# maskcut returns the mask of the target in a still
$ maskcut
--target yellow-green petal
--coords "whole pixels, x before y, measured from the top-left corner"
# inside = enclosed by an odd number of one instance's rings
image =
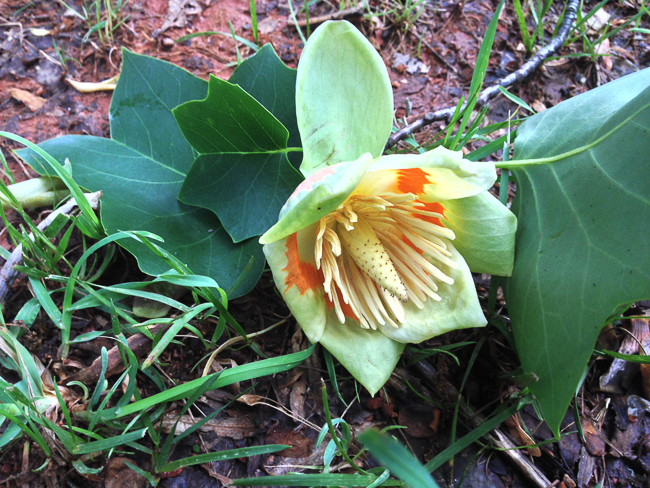
[[[320,339],[320,343],[373,395],[378,392],[389,378],[404,350],[405,344],[394,341],[378,331],[362,329],[356,321],[348,318],[344,325],[339,322],[333,310],[329,310],[328,322],[324,332]]]
[[[303,159],[301,170],[306,177],[324,167],[341,162],[355,160],[364,153],[369,152],[376,158],[380,156],[391,132],[393,112],[393,102],[392,89],[386,68],[381,57],[367,39],[351,24],[345,21],[330,22],[323,24],[315,30],[306,44],[299,61],[296,86],[297,121],[303,146]]]
[[[260,238],[260,243],[266,244],[285,237],[312,224],[336,209],[352,192],[359,183],[372,162],[372,156],[368,152],[354,161],[341,163],[337,165],[324,168],[313,174],[299,185],[281,210],[279,221]]]
[[[436,293],[441,297],[441,301],[436,301],[429,298],[424,304],[424,309],[419,309],[411,302],[405,304],[406,322],[397,329],[387,324],[380,327],[381,332],[395,341],[406,343],[418,343],[447,332],[458,329],[485,326],[487,322],[479,302],[474,283],[470,270],[462,256],[449,242],[446,247],[452,254],[451,258],[457,265],[456,270],[437,262],[435,264],[448,276],[454,279],[454,284],[438,283],[439,288]]]
[[[461,152],[451,151],[441,146],[421,154],[400,154],[384,156],[375,161],[355,192],[361,194],[376,194],[384,192],[403,193],[412,193],[425,202],[443,202],[449,200],[474,196],[491,188],[496,179],[496,168],[492,162],[474,162],[464,159]]]
[[[471,271],[502,276],[511,276],[514,263],[515,235],[517,227],[517,221],[516,216],[487,191],[475,196],[445,202],[444,218],[440,220],[444,226],[454,231],[456,238],[453,243],[467,263]]]
[[[272,272],[275,283],[290,310],[310,341],[314,343],[319,341],[326,325],[327,317],[327,306],[323,288],[316,269],[314,259],[315,225],[283,239],[265,245],[263,249]]]

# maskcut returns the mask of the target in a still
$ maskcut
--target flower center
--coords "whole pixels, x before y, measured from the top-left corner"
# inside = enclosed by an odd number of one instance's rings
[[[433,262],[456,268],[445,241],[455,239],[454,232],[430,220],[444,218],[441,214],[423,209],[426,205],[416,200],[415,195],[386,193],[374,196],[358,195],[351,196],[333,212],[320,220],[315,248],[316,266],[322,271],[324,288],[341,324],[345,323],[344,304],[349,306],[363,328],[377,329],[378,324],[383,325],[387,323],[396,328],[405,323],[404,303],[410,301],[422,310],[427,297],[439,301],[437,281],[453,284],[454,280],[439,269]]]

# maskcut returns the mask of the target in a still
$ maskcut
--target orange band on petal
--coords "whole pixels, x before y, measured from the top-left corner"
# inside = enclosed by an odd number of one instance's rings
[[[445,208],[442,204],[434,202],[429,203],[425,202],[421,202],[424,206],[418,208],[419,210],[423,210],[431,212],[438,213],[444,216]],[[439,218],[434,217],[415,214],[412,214],[413,216],[425,221],[432,223],[439,226],[443,225]]]
[[[344,316],[359,322],[359,318],[355,315],[351,307],[347,304],[341,300],[340,303],[341,309],[343,312]],[[325,298],[327,306],[328,312],[335,307],[334,303],[330,300],[327,294],[325,294]],[[333,287],[336,287],[340,297],[340,291],[338,291],[338,287],[335,283]]]
[[[397,184],[399,193],[411,193],[418,195],[424,193],[424,186],[432,183],[429,179],[429,174],[420,168],[411,168],[407,169],[396,170],[397,176]]]
[[[421,255],[425,254],[423,253],[425,252],[418,247],[413,244],[410,239],[409,239],[404,235],[402,234],[401,238],[402,242],[403,242],[409,246],[419,254]]]
[[[285,280],[287,287],[285,293],[293,286],[297,287],[302,296],[306,291],[315,289],[321,286],[322,281],[319,280],[318,273],[313,265],[309,263],[301,262],[299,256],[297,238],[297,232],[287,238],[286,248],[287,250],[286,254],[288,261],[287,266],[282,270],[287,273]]]

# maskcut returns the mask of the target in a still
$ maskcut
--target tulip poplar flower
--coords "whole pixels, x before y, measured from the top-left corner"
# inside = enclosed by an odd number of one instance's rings
[[[509,276],[513,266],[516,217],[487,192],[497,178],[494,164],[464,160],[461,153],[440,147],[419,155],[381,155],[392,126],[393,105],[392,88],[382,59],[362,34],[347,22],[328,22],[319,27],[307,42],[298,67],[296,100],[298,124],[304,148],[301,170],[307,178],[301,183],[281,210],[279,222],[260,238],[276,284],[293,314],[311,342],[320,342],[374,395],[391,375],[406,343],[418,343],[453,329],[486,325],[470,271]]]

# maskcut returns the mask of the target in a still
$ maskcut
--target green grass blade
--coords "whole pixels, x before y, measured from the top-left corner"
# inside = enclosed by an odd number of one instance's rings
[[[423,466],[428,472],[432,472],[437,469],[461,451],[488,433],[525,406],[522,401],[502,411],[493,417],[486,420],[479,426],[458,440]]]
[[[457,132],[449,148],[456,149],[461,136],[468,124],[474,108],[478,99],[478,95],[480,91],[484,81],[496,32],[499,16],[504,4],[505,0],[501,0],[489,24],[479,51],[470,86],[467,102],[462,119]]]
[[[256,45],[259,47],[258,26],[257,19],[256,4],[256,0],[250,0],[251,28],[252,26],[253,37]]]
[[[508,136],[505,135],[495,140],[468,154],[465,158],[471,161],[477,161],[485,158],[490,155],[495,153],[503,148],[503,145],[506,141]],[[516,131],[511,132],[511,137],[515,132]]]
[[[220,373],[219,379],[214,383],[213,388],[220,388],[234,383],[289,370],[299,365],[313,353],[314,345],[307,350],[270,359],[258,361],[226,370]],[[112,420],[144,410],[164,402],[169,402],[188,397],[207,377],[203,377],[177,386],[168,390],[120,408],[108,409],[101,413],[101,419],[106,420]]]
[[[99,452],[114,448],[127,442],[131,442],[143,438],[147,429],[145,428],[130,433],[114,436],[98,441],[89,442],[79,446],[72,452],[77,455],[88,454],[95,452]]]
[[[94,234],[89,236],[98,239],[105,235],[104,229],[81,189],[63,166],[44,150],[35,144],[19,136],[4,131],[0,131],[0,137],[5,137],[25,145],[47,161],[47,162],[66,185],[75,199],[79,208],[89,227]]]
[[[347,474],[289,474],[291,475],[269,476],[254,478],[238,479],[230,481],[231,486],[287,486],[310,487],[366,487],[376,481],[378,477],[371,475]],[[379,486],[402,486],[402,482],[389,479]]]
[[[534,109],[533,109],[524,101],[515,95],[511,93],[505,88],[502,86],[498,86],[500,92],[510,100],[516,104],[527,110],[532,114],[536,113]]]
[[[17,417],[13,415],[13,413],[4,408],[3,409],[3,405],[0,405],[0,414],[8,419],[21,429],[28,436],[41,447],[46,456],[51,457],[51,451],[45,440],[38,431],[33,431],[28,427]]]
[[[358,436],[359,441],[367,448],[371,455],[387,468],[396,476],[413,488],[438,488],[438,486],[417,459],[401,444],[393,437],[371,429],[364,432]]]
[[[142,369],[146,369],[154,362],[179,332],[183,328],[187,326],[189,321],[199,314],[208,309],[214,309],[211,303],[205,303],[196,307],[184,314],[174,321],[170,327],[154,347],[142,365]]]
[[[240,458],[277,452],[292,447],[287,445],[270,444],[272,445],[256,446],[203,454],[186,458],[169,463],[162,468],[162,472],[169,472],[177,469],[200,464]]]
[[[332,355],[325,349],[323,349],[324,356],[330,381],[334,390],[334,391],[343,404],[347,407],[348,405],[343,398],[339,391],[337,378],[336,376],[334,363]]]
[[[513,0],[515,10],[518,23],[521,33],[522,37],[522,41],[528,53],[532,52],[532,46],[529,34],[525,17],[522,6],[520,0]]]

